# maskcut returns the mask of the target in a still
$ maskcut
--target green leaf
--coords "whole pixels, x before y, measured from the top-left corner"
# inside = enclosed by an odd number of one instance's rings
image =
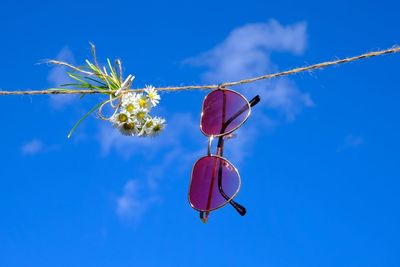
[[[103,104],[109,100],[106,100],[102,102],[97,105],[90,110],[80,119],[78,121],[73,127],[70,131],[68,135],[68,138],[70,138],[72,134],[75,130],[83,121],[84,120],[91,114],[96,110]]]
[[[74,73],[67,72],[67,75],[73,79],[82,83],[83,84],[88,84],[87,82],[79,78],[79,75],[78,75]]]
[[[84,76],[84,78],[98,83],[104,86],[106,86],[106,84],[104,82],[94,79],[90,77]]]
[[[59,85],[62,87],[71,86],[80,86],[81,84],[74,83],[71,83],[67,84],[63,84]]]
[[[98,71],[99,69],[93,64],[88,60],[85,61],[90,68],[91,69],[94,71]]]
[[[90,87],[88,87],[89,89],[104,90],[109,90],[107,86],[102,86],[90,85]]]
[[[109,81],[108,80],[107,76],[103,75],[105,76],[101,78],[106,82],[106,83],[109,90],[112,90],[113,88]]]
[[[115,71],[115,70],[114,66],[113,68],[110,61],[108,57],[107,59],[107,62],[111,72],[111,77],[112,75],[113,80],[116,84],[116,85],[120,87],[120,86],[121,80],[120,82]]]
[[[107,62],[111,72],[111,74],[115,73],[115,71],[111,64],[110,60],[108,59],[110,58],[107,58]]]

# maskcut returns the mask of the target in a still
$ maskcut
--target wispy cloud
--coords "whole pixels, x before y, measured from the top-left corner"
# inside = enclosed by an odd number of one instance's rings
[[[127,222],[131,223],[135,223],[139,222],[142,217],[151,205],[155,204],[158,200],[157,196],[149,195],[149,191],[143,183],[138,180],[128,180],[124,186],[122,195],[116,199],[116,212],[119,218]]]
[[[196,158],[199,158],[201,153],[199,150],[195,151],[190,151],[177,147],[172,149],[169,153],[160,154],[160,159],[152,161],[151,163],[146,163],[147,170],[143,176],[139,179],[128,180],[124,186],[123,193],[121,196],[116,199],[116,213],[120,219],[127,223],[138,223],[146,213],[148,211],[156,204],[162,202],[162,195],[160,185],[177,177],[183,177],[188,178],[190,169]]]
[[[50,72],[48,76],[48,80],[51,86],[58,88],[62,84],[70,83],[71,80],[66,73],[69,70],[64,66],[54,66]],[[57,109],[61,109],[77,100],[79,98],[75,95],[50,95],[50,104],[53,108]],[[75,59],[73,54],[71,50],[66,46],[62,48],[56,57],[57,60],[67,62],[73,64],[75,63]]]
[[[155,204],[162,200],[160,185],[166,181],[180,177],[188,177],[191,166],[198,157],[206,151],[206,143],[202,135],[199,130],[198,121],[194,119],[192,115],[188,113],[177,113],[169,116],[167,129],[159,136],[155,138],[146,138],[128,137],[122,136],[119,132],[108,125],[102,123],[98,136],[103,156],[107,156],[114,153],[123,158],[128,159],[134,156],[138,156],[146,167],[140,170],[143,174],[140,180],[130,180],[125,184],[122,195],[116,199],[116,214],[124,221],[130,223],[137,223],[144,214]],[[193,150],[192,147],[198,147],[202,150]]]
[[[31,141],[22,145],[21,150],[22,155],[32,155],[37,154],[43,152],[44,148],[44,144],[39,140],[35,139]]]
[[[337,148],[337,151],[340,152],[344,150],[345,150],[358,147],[364,144],[364,137],[359,135],[348,134],[344,139],[343,143]]]
[[[108,124],[104,123],[100,124],[98,139],[100,143],[102,156],[107,156],[110,152],[115,152],[120,156],[127,159],[135,155],[139,155],[146,158],[150,158],[162,151],[167,150],[169,151],[183,149],[186,144],[196,142],[201,137],[197,120],[196,121],[190,113],[175,113],[167,118],[167,127],[163,133],[155,138],[128,137],[121,135],[121,133]]]
[[[30,141],[25,143],[21,146],[21,154],[25,156],[35,155],[37,154],[44,153],[58,149],[58,146],[54,145],[45,145],[41,140],[37,139],[34,139]]]
[[[255,91],[260,94],[268,109],[272,109],[277,111],[286,116],[287,120],[293,121],[295,118],[301,111],[305,107],[313,107],[314,103],[311,97],[308,93],[304,93],[299,90],[294,82],[286,78],[282,78],[269,83],[269,85],[264,81],[264,85],[269,86],[263,91],[262,87]]]
[[[302,22],[284,26],[273,19],[267,23],[260,23],[248,24],[233,30],[224,41],[213,48],[196,57],[187,59],[183,62],[195,66],[206,67],[206,70],[202,76],[205,82],[219,83],[226,81],[232,81],[264,74],[278,69],[276,65],[271,59],[270,54],[279,52],[290,53],[294,55],[301,55],[304,51],[307,43],[306,28],[306,23]],[[264,106],[277,111],[285,115],[289,120],[293,120],[303,107],[312,107],[314,104],[309,94],[301,92],[296,86],[294,82],[286,78],[283,78],[270,81],[259,82],[254,84],[249,84],[244,86],[246,92],[260,95]]]
[[[248,24],[235,29],[220,43],[213,48],[195,57],[186,59],[183,63],[205,68],[202,78],[206,83],[220,83],[226,81],[232,81],[261,75],[278,70],[278,66],[271,60],[271,53],[287,53],[297,56],[303,54],[307,44],[307,26],[305,22],[301,22],[289,25],[283,25],[274,19],[268,22]],[[251,149],[259,133],[276,125],[283,116],[283,121],[293,121],[300,112],[306,107],[313,107],[314,103],[310,95],[299,90],[294,81],[287,78],[268,80],[242,86],[242,92],[252,96],[259,94],[262,100],[256,107],[249,120],[254,122],[245,125],[240,131],[238,138],[231,142],[228,147],[230,154],[238,163],[251,153]]]
[[[126,159],[139,155],[143,161],[148,162],[147,171],[140,181],[134,180],[128,181],[123,190],[123,195],[117,199],[117,214],[122,218],[136,221],[150,209],[152,205],[161,199],[158,192],[160,184],[167,179],[173,179],[167,175],[176,176],[176,172],[184,172],[188,175],[194,160],[206,151],[206,140],[199,131],[198,119],[194,119],[191,114],[183,113],[177,113],[168,118],[168,127],[162,135],[154,139],[125,137],[108,125],[102,124],[99,133],[99,140],[103,156],[115,153]],[[270,54],[274,52],[284,52],[299,55],[303,53],[306,45],[306,23],[300,23],[284,26],[275,21],[271,21],[267,23],[249,24],[233,30],[225,40],[212,49],[196,57],[185,60],[185,63],[207,68],[202,76],[205,82],[218,82],[239,79],[263,74],[269,71],[276,70],[277,66],[271,61]],[[266,115],[265,110],[274,110],[284,115],[285,119],[292,120],[303,108],[314,105],[311,97],[297,88],[294,82],[288,79],[279,79],[272,81],[264,82],[244,87],[252,94],[260,94],[265,108],[259,105],[252,119],[258,123],[247,124],[238,133],[238,138],[227,142],[226,150],[230,160],[236,165],[251,153],[251,149],[260,130],[270,127],[276,123],[273,119]],[[193,151],[192,147],[199,147],[199,151]]]

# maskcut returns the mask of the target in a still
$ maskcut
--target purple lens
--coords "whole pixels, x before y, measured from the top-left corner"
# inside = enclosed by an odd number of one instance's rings
[[[216,209],[227,203],[238,193],[240,186],[240,180],[238,172],[232,164],[225,159],[215,156],[207,156],[199,159],[195,164],[193,168],[191,182],[189,190],[189,201],[192,207],[198,210],[204,211],[208,211]]]
[[[207,95],[204,101],[201,119],[201,124],[200,126],[203,133],[209,136],[213,135],[214,136],[222,135],[232,131],[242,124],[248,117],[250,110],[249,104],[245,98],[236,92],[228,90],[215,90]]]

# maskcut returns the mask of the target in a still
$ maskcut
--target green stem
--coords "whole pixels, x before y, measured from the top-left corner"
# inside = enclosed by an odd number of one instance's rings
[[[85,119],[96,110],[102,105],[109,100],[106,100],[102,102],[95,106],[80,119],[78,121],[73,127],[70,131],[68,135],[68,138],[70,138],[72,134],[75,130],[83,121]]]

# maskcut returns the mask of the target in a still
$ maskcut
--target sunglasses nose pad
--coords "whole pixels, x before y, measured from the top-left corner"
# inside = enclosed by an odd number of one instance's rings
[[[223,137],[225,141],[226,140],[237,138],[237,134],[230,134],[226,135]]]

